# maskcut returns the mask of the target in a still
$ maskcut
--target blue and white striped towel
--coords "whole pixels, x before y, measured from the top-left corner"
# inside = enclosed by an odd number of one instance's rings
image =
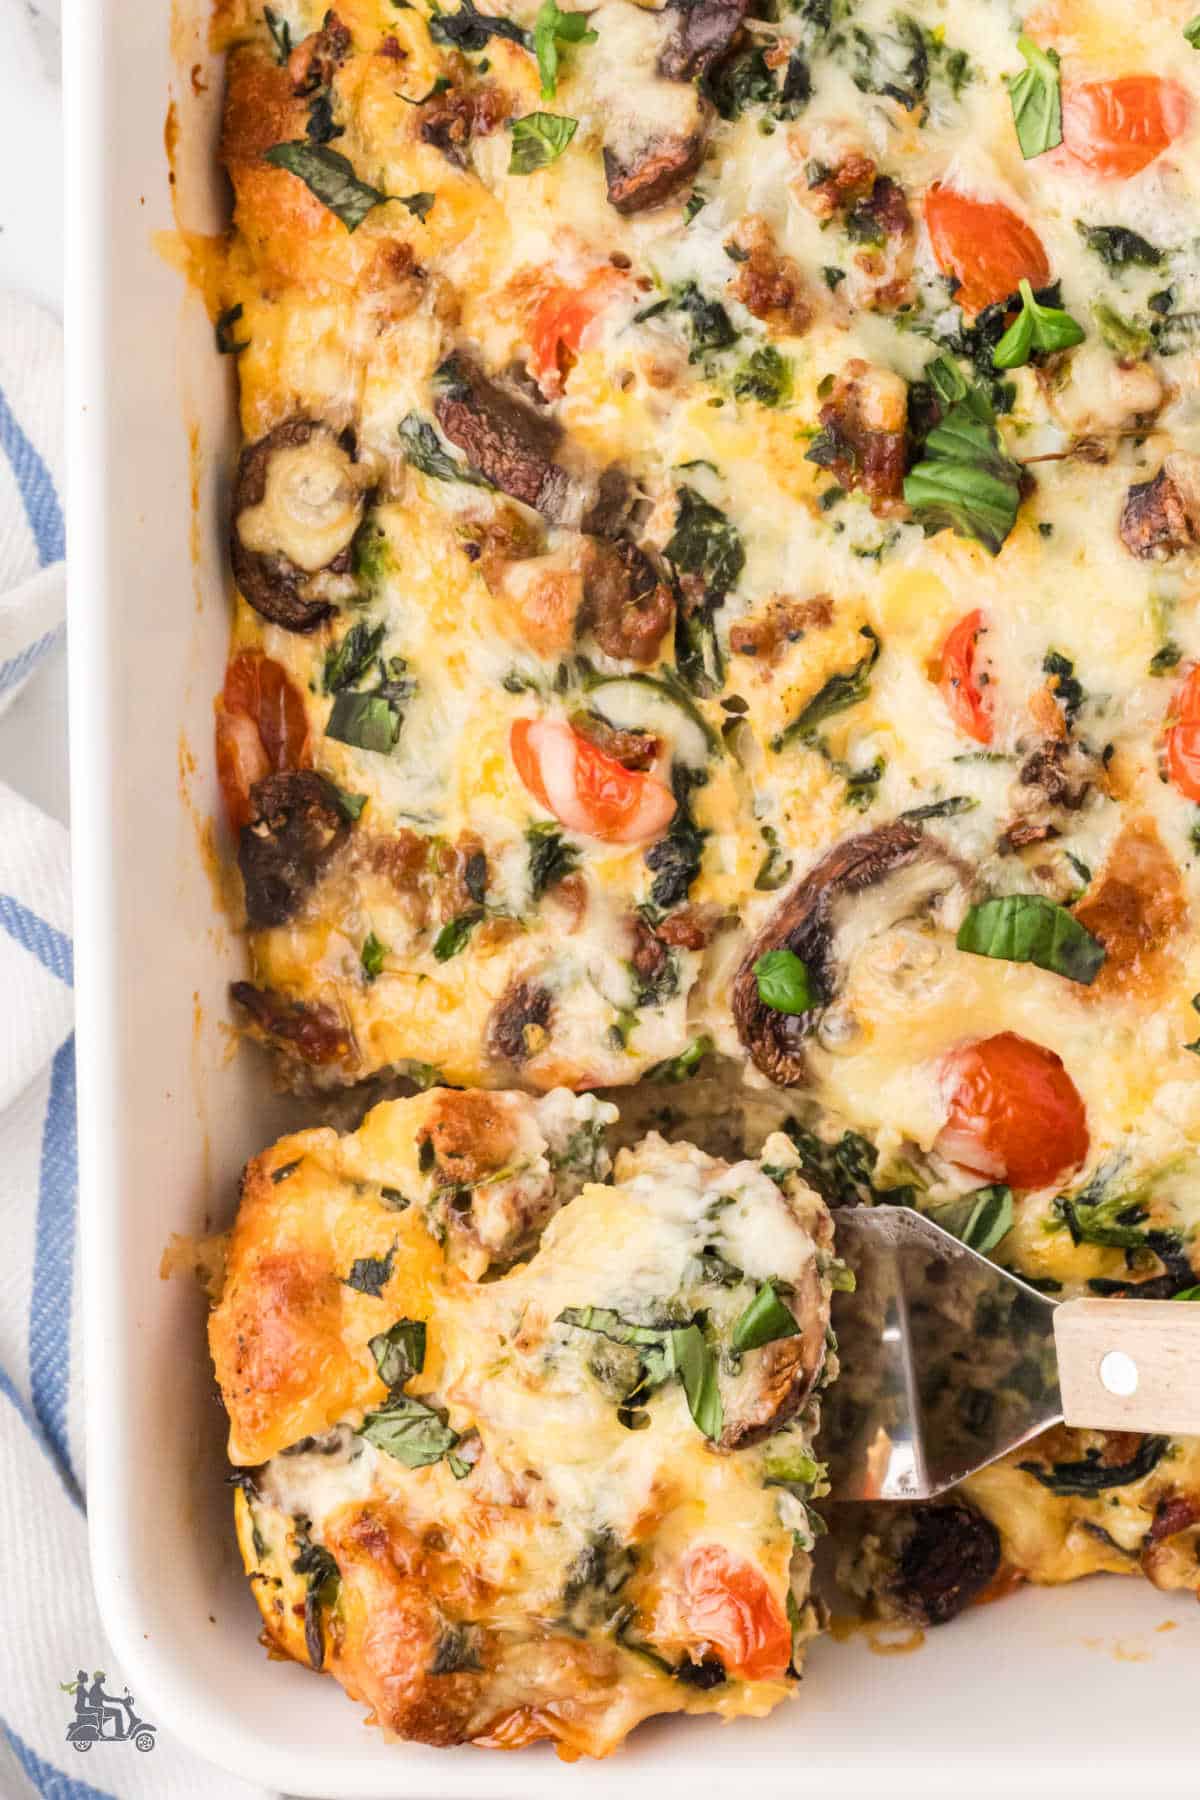
[[[84,1510],[83,1424],[86,1401],[79,1350],[73,981],[67,832],[9,789],[0,784],[0,1597],[0,1798],[9,1800],[265,1800],[265,1795],[193,1758],[160,1730],[152,1754],[139,1754],[131,1742],[94,1743],[85,1759],[65,1739],[76,1705],[67,1688],[85,1668],[90,1682],[103,1670],[105,1693],[117,1699],[126,1691],[122,1671],[107,1644],[92,1596]],[[63,627],[63,574],[61,333],[54,319],[29,304],[0,297],[0,709],[10,701]]]

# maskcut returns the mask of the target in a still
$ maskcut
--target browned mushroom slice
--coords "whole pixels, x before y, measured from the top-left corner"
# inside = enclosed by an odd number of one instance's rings
[[[487,1028],[487,1047],[493,1058],[518,1067],[537,1055],[547,1042],[553,1013],[553,999],[548,989],[533,980],[518,979],[512,983],[493,1009]]]
[[[638,145],[634,154],[624,157],[617,151],[605,147],[603,155],[608,200],[619,213],[630,214],[663,204],[696,171],[703,156],[704,138],[697,132],[686,136],[651,137]]]
[[[608,198],[615,209],[628,215],[666,201],[699,166],[713,109],[686,74],[675,78],[670,71],[696,58],[697,71],[704,63],[704,45],[716,31],[715,15],[726,11],[712,0],[699,0],[695,34],[689,34],[690,11],[684,8],[655,10],[630,4],[625,0],[608,0],[591,19],[599,35],[588,65],[597,115],[604,120],[604,161]]]
[[[644,664],[653,661],[673,615],[673,597],[648,556],[630,541],[610,542],[593,537],[585,542],[583,561],[584,604],[580,624],[592,633],[603,652],[614,658]]]
[[[730,46],[747,9],[747,0],[682,0],[665,8],[672,20],[670,34],[659,56],[658,72],[673,81],[690,81],[705,74]]]
[[[354,592],[351,545],[362,519],[369,478],[355,460],[351,433],[336,434],[329,426],[305,417],[286,421],[242,451],[235,482],[230,556],[237,586],[252,607],[270,621],[294,632],[310,632],[335,610],[338,601]]]
[[[248,921],[255,928],[279,926],[294,916],[331,855],[347,834],[348,824],[338,802],[337,790],[322,776],[313,771],[292,771],[269,776],[253,785],[250,794],[251,818],[239,835],[238,860],[244,883]]]
[[[1001,1558],[1000,1536],[992,1522],[969,1506],[957,1503],[915,1507],[904,1523],[903,1539],[887,1598],[898,1615],[922,1626],[942,1625],[957,1616],[980,1594],[998,1571]]]
[[[779,1086],[800,1086],[810,1080],[809,1045],[844,983],[848,958],[869,940],[925,910],[963,883],[963,871],[938,842],[913,825],[899,822],[848,839],[834,848],[797,884],[751,946],[733,982],[732,1011],[739,1037],[758,1069]],[[790,950],[805,964],[819,1003],[797,1015],[772,1009],[761,999],[753,966],[765,953],[780,949]]]
[[[759,1442],[778,1431],[800,1411],[824,1365],[826,1342],[826,1310],[816,1266],[807,1264],[786,1304],[802,1328],[796,1335],[774,1341],[743,1355],[741,1371],[723,1386],[724,1424],[719,1446],[729,1451]]]
[[[562,520],[567,508],[569,479],[566,471],[553,460],[562,436],[560,427],[490,379],[469,356],[454,352],[436,370],[434,410],[439,424],[449,440],[462,450],[470,465],[500,489],[554,521]]]
[[[1168,455],[1156,476],[1148,482],[1134,484],[1129,489],[1120,520],[1120,535],[1127,549],[1139,559],[1163,560],[1182,551],[1194,549],[1200,540],[1200,455],[1177,451]]]
[[[230,986],[231,998],[247,1013],[251,1033],[287,1055],[318,1066],[342,1060],[349,1056],[352,1047],[349,1032],[333,1008],[324,1003],[308,1003],[292,1000],[272,989],[259,987],[240,980]]]

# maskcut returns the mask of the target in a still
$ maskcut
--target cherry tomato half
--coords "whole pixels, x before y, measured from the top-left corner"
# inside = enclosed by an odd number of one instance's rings
[[[1175,698],[1171,721],[1165,733],[1167,769],[1171,782],[1180,793],[1194,801],[1200,801],[1200,664],[1192,668]]]
[[[994,732],[991,689],[986,671],[980,667],[979,638],[987,629],[982,611],[977,609],[963,617],[950,631],[942,647],[939,689],[950,715],[959,728],[981,744],[991,744]]]
[[[1090,1143],[1083,1101],[1060,1058],[1054,1052],[1010,1031],[963,1045],[944,1060],[941,1074],[949,1097],[948,1116],[935,1145],[944,1156],[979,1175],[1025,1190],[1049,1186],[1084,1163]]]
[[[566,374],[582,346],[584,334],[623,282],[623,276],[610,266],[602,266],[590,274],[579,287],[555,286],[539,305],[530,332],[532,354],[530,369],[547,399],[561,396]]]
[[[250,787],[267,775],[311,765],[308,718],[303,698],[281,665],[254,649],[235,654],[227,668],[222,695],[217,705],[216,730],[217,771],[229,820],[235,831],[250,820]]]
[[[1151,74],[1134,74],[1112,80],[1065,87],[1062,102],[1063,143],[1072,159],[1099,175],[1122,179],[1136,175],[1183,133],[1189,123],[1190,107],[1187,93],[1180,85]]]
[[[684,1621],[696,1647],[711,1645],[730,1674],[746,1680],[782,1679],[792,1656],[792,1631],[785,1613],[758,1569],[715,1544],[695,1546],[686,1556],[680,1570]]]
[[[1037,232],[1002,202],[982,200],[937,183],[926,194],[924,212],[935,259],[942,272],[956,278],[960,284],[955,297],[966,310],[973,313],[1012,294],[1025,277],[1035,289],[1047,285],[1051,268]]]
[[[536,800],[569,828],[608,842],[623,843],[646,842],[661,836],[676,811],[676,802],[668,787],[649,774],[631,770],[578,734],[564,721],[519,719],[512,726],[509,746],[519,778]]]

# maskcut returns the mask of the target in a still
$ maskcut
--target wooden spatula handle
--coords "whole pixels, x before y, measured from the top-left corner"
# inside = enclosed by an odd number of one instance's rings
[[[1096,1299],[1070,1300],[1058,1306],[1053,1317],[1064,1417],[1069,1426],[1200,1435],[1200,1303]]]

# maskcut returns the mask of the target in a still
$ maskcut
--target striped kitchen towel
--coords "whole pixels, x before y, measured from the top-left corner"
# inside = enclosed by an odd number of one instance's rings
[[[83,1444],[86,1390],[80,1354],[76,1211],[77,1176],[68,836],[64,828],[0,783],[0,1551],[0,1798],[14,1800],[264,1800],[266,1796],[184,1752],[143,1710],[133,1730],[123,1674],[106,1641],[92,1595],[86,1531]],[[61,346],[58,326],[38,309],[0,296],[0,707],[7,704],[62,628],[63,519],[58,474],[61,451]],[[89,1741],[89,1720],[102,1720],[101,1735]]]
[[[16,296],[0,295],[0,711],[7,707],[32,670],[63,633],[65,614],[65,527],[60,495],[63,491],[62,331],[58,322],[41,308]]]

